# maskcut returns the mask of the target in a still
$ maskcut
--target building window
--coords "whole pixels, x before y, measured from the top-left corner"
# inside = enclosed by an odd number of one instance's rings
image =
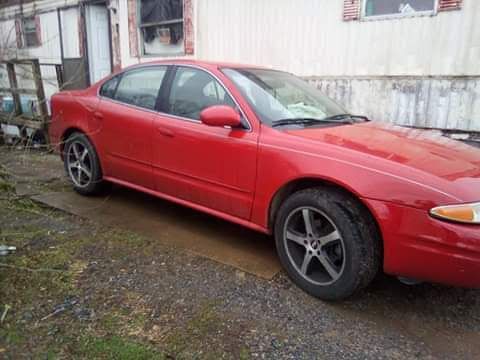
[[[427,15],[431,15],[435,14],[437,6],[437,0],[391,0],[387,1],[383,0],[365,0],[363,2],[362,17],[367,19],[372,18],[397,17],[408,16]]]
[[[19,17],[15,19],[15,27],[17,46],[19,48],[32,47],[41,46],[41,39],[40,20],[39,16],[32,16],[30,17]]]
[[[39,28],[37,19],[34,17],[30,17],[26,18],[23,18],[22,22],[23,28],[23,41],[25,47],[35,47],[40,45],[40,38],[39,33],[40,29]]]
[[[144,55],[179,55],[185,53],[184,40],[183,0],[165,0],[161,1],[155,0],[139,0],[139,19],[138,23],[140,29],[142,49]]]

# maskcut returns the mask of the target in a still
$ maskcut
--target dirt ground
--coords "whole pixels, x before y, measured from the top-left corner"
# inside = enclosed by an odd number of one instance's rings
[[[178,248],[172,242],[168,245],[134,231],[104,224],[47,207],[31,200],[30,196],[56,191],[70,191],[58,157],[40,152],[0,148],[0,243],[18,247],[14,254],[0,257],[0,358],[11,359],[35,358],[44,359],[97,358],[112,359],[302,359],[377,358],[480,359],[480,291],[450,288],[429,284],[423,284],[411,287],[403,285],[393,278],[381,276],[366,291],[341,304],[325,303],[309,296],[294,286],[283,272],[267,280]],[[178,207],[173,216],[189,216],[191,210]],[[220,231],[215,235],[227,239],[230,234]],[[217,221],[209,224],[221,228],[223,222]]]

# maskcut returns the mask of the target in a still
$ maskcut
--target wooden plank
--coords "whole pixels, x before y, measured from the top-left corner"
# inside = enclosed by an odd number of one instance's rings
[[[10,89],[17,89],[18,87],[17,79],[16,77],[14,65],[11,61],[6,63],[9,81]],[[14,115],[20,115],[22,112],[21,107],[20,98],[18,93],[14,91],[10,91],[12,95],[14,106]]]
[[[41,128],[44,132],[46,141],[48,147],[49,142],[48,130],[49,118],[46,100],[42,79],[40,65],[38,59],[32,60],[32,69],[35,86],[37,93],[37,97],[40,113],[42,124]]]
[[[36,60],[32,60],[32,69],[33,77],[37,94],[38,103],[40,115],[45,122],[48,116],[48,112],[44,90],[42,80],[40,67],[38,59],[34,59]]]
[[[25,117],[21,116],[17,116],[13,117],[11,115],[5,114],[0,114],[0,123],[11,125],[20,126],[25,126],[29,128],[36,129],[43,129],[44,127],[43,121],[35,120]]]
[[[32,89],[28,89],[20,88],[17,89],[13,88],[0,88],[0,92],[7,92],[11,93],[14,92],[18,94],[24,94],[35,95],[37,94],[36,90]]]

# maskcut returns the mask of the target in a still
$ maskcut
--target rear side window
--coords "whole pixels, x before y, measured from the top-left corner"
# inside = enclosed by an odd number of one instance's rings
[[[114,96],[115,100],[140,107],[153,110],[155,107],[159,91],[167,70],[166,66],[157,66],[155,67],[151,67],[131,70],[124,73],[121,77]]]
[[[179,67],[177,70],[173,81],[168,104],[169,108],[169,113],[175,115],[192,119],[199,120],[201,111],[206,108],[215,105],[228,105],[235,109],[235,103],[216,79],[206,72],[195,68]]]
[[[120,78],[119,76],[116,76],[103,84],[100,90],[100,95],[104,97],[113,98],[115,93],[116,88]]]

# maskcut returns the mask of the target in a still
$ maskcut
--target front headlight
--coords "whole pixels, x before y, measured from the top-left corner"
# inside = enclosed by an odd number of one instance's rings
[[[457,222],[472,224],[480,224],[480,203],[469,203],[471,204],[450,205],[446,206],[442,206],[436,207],[430,210],[430,214],[434,217],[441,219]]]

